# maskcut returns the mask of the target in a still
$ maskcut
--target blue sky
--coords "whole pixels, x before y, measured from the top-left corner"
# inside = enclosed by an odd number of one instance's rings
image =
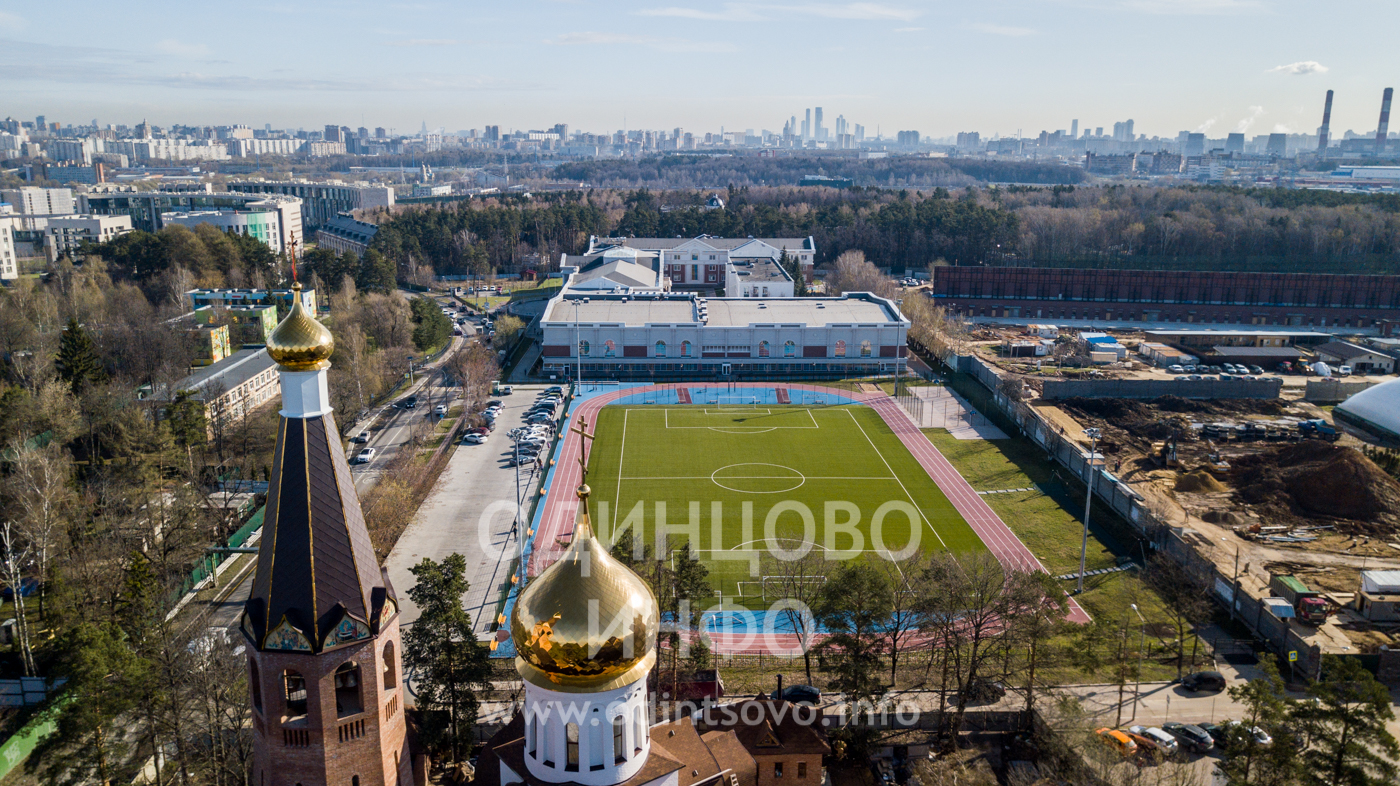
[[[975,129],[985,136],[1067,129],[1076,117],[1082,129],[1133,117],[1138,133],[1312,131],[1319,123],[1325,89],[1337,90],[1333,131],[1375,129],[1382,88],[1400,83],[1393,31],[1400,29],[1400,4],[1390,0],[883,0],[879,2],[695,2],[691,0],[458,0],[454,2],[142,2],[98,5],[0,0],[0,115],[76,122],[246,124],[314,128],[329,123],[417,131],[421,123],[453,130],[498,124],[505,128],[538,128],[566,121],[574,129],[609,131],[621,128],[780,129],[784,120],[810,106],[824,106],[828,126],[839,114],[873,132],[915,129],[937,136]]]

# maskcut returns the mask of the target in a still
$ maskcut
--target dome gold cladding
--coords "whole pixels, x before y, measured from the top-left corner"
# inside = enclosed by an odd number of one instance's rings
[[[657,602],[649,587],[627,567],[614,559],[593,535],[587,512],[588,486],[579,487],[580,509],[572,542],[560,560],[551,565],[523,591],[512,613],[511,632],[518,656],[516,665],[523,678],[538,686],[561,692],[598,692],[620,687],[642,678],[655,662],[655,644],[659,623]]]
[[[267,352],[278,364],[291,371],[313,371],[330,367],[328,360],[334,350],[334,340],[331,332],[312,315],[302,302],[300,283],[294,283],[292,287],[293,303],[290,311],[272,333],[267,342]]]

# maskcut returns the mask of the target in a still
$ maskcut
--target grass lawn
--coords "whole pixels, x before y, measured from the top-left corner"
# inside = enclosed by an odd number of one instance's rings
[[[810,408],[794,406],[723,407],[713,406],[606,406],[600,413],[590,463],[591,513],[602,537],[630,527],[653,545],[660,526],[676,548],[687,539],[696,545],[718,590],[750,607],[766,607],[753,562],[769,549],[769,532],[781,549],[793,550],[806,541],[837,559],[874,557],[873,521],[881,510],[879,533],[886,548],[897,553],[911,542],[911,518],[917,519],[920,551],[947,548],[961,553],[985,547],[918,463],[874,410],[859,405]]]
[[[956,440],[944,429],[926,429],[925,434],[977,491],[1037,487],[1037,491],[987,495],[983,498],[1053,575],[1077,573],[1082,534],[1083,486],[1063,483],[1054,472],[1065,472],[1031,441],[1022,437],[1003,440]],[[1143,679],[1167,679],[1176,677],[1175,666],[1164,651],[1176,637],[1160,598],[1141,583],[1136,570],[1085,578],[1085,591],[1076,598],[1093,618],[1127,624],[1136,643],[1140,623],[1129,604],[1137,604],[1147,622],[1147,642],[1155,657],[1146,660]],[[1092,513],[1085,569],[1090,570],[1113,567],[1120,556],[1130,556],[1141,565],[1142,556],[1123,522],[1096,501]],[[1050,677],[1071,682],[1082,681],[1087,677],[1064,670]],[[1073,591],[1074,580],[1061,582],[1067,591]],[[1072,646],[1067,636],[1055,644]]]

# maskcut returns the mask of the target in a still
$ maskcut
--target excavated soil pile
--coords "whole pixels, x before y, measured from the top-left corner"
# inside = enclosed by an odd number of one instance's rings
[[[1400,530],[1400,484],[1357,450],[1318,441],[1305,441],[1261,454],[1237,458],[1234,463],[1237,492],[1245,502],[1302,518],[1333,518],[1349,520],[1349,525],[1338,524],[1339,531],[1377,535],[1388,535]]]
[[[1175,434],[1180,441],[1189,441],[1195,438],[1189,419],[1181,414],[1166,415],[1167,412],[1176,413],[1208,412],[1209,408],[1200,403],[1174,397],[1165,397],[1154,400],[1070,398],[1059,404],[1079,420],[1097,420],[1110,429],[1122,430],[1123,434],[1115,434],[1118,440],[1144,449],[1151,441],[1167,439]]]
[[[1227,487],[1202,469],[1182,475],[1175,484],[1175,490],[1179,492],[1198,493],[1213,493],[1227,490]]]
[[[1247,518],[1239,513],[1232,511],[1225,511],[1216,509],[1212,509],[1200,514],[1200,518],[1205,521],[1226,526],[1239,526],[1247,523]]]

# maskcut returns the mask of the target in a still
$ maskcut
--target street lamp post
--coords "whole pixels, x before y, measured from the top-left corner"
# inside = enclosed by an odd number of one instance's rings
[[[412,385],[414,381],[413,364],[414,358],[411,354],[407,358],[409,375],[410,377],[410,385]]]
[[[1130,607],[1140,619],[1140,640],[1139,661],[1136,678],[1133,713],[1132,720],[1135,720],[1138,704],[1140,700],[1141,673],[1145,651],[1145,619],[1136,604],[1130,604]]]
[[[1088,530],[1090,518],[1090,512],[1096,477],[1094,470],[1094,463],[1097,453],[1097,443],[1101,436],[1101,430],[1096,428],[1085,429],[1084,433],[1091,439],[1091,450],[1088,460],[1088,466],[1089,478],[1087,482],[1086,502],[1083,520],[1083,531],[1081,549],[1081,555],[1076,593],[1083,593],[1086,564]]]

